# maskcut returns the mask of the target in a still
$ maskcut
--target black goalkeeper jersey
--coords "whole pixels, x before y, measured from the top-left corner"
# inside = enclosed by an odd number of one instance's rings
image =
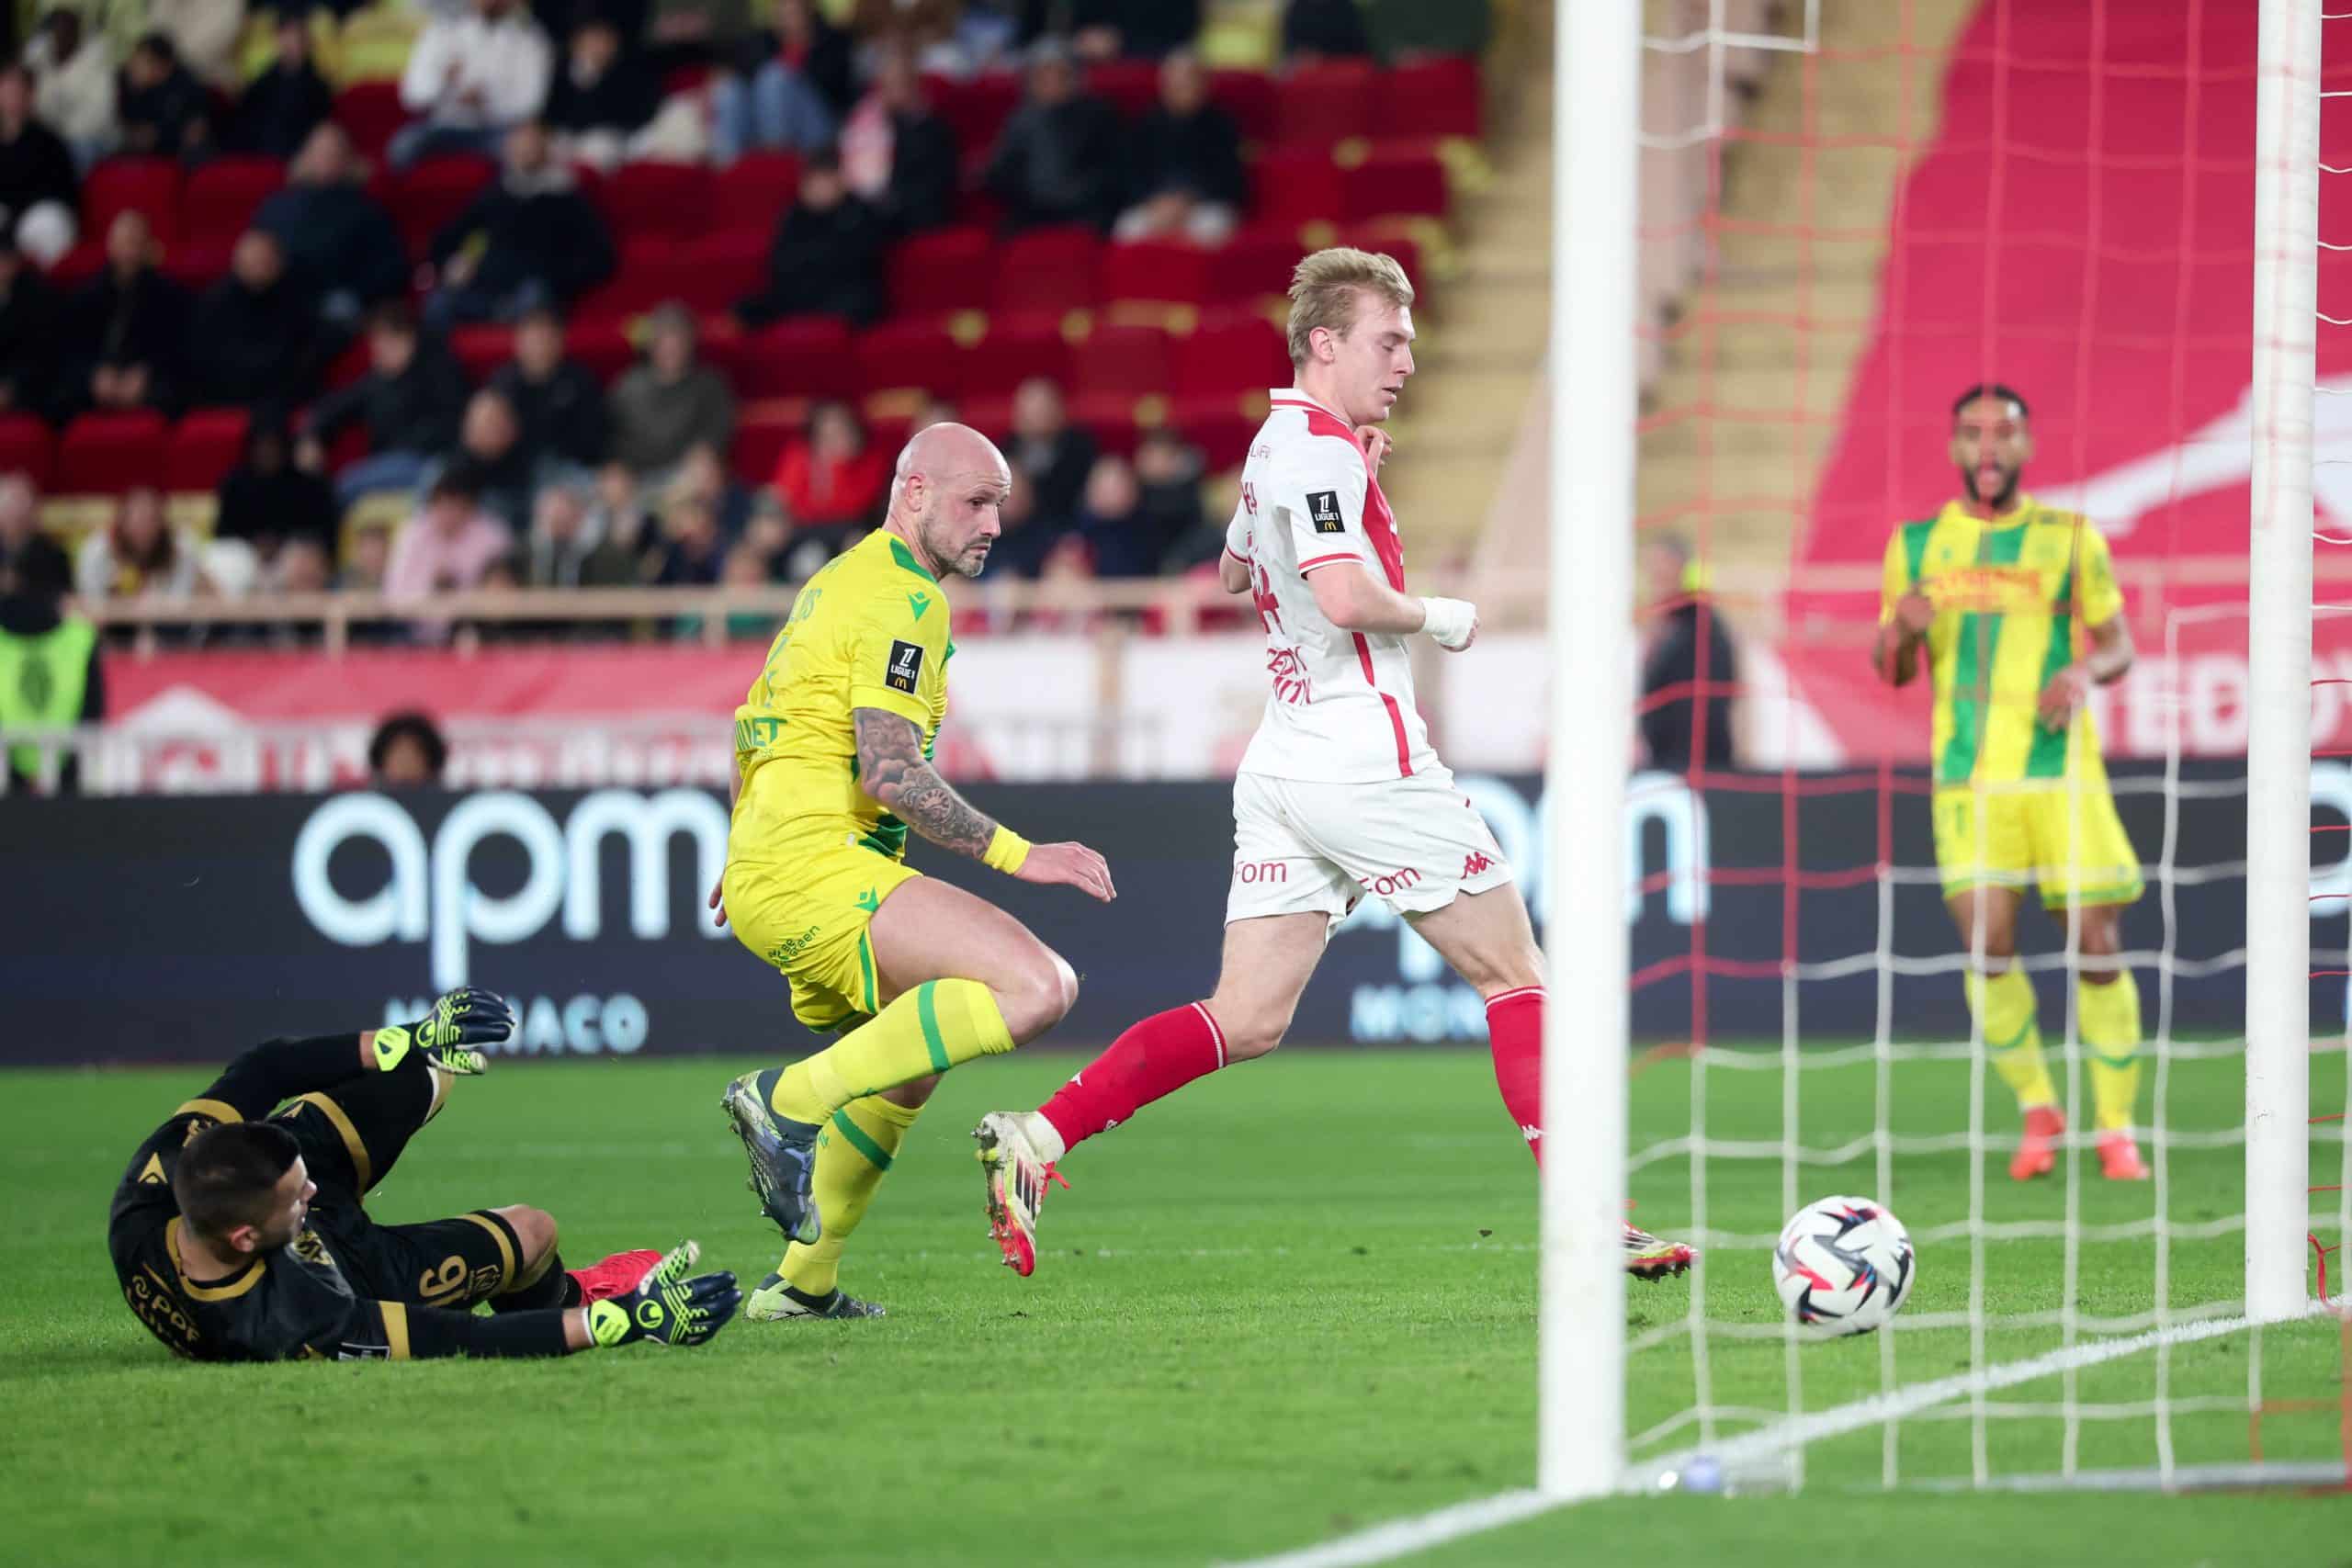
[[[254,1258],[226,1279],[192,1280],[182,1267],[181,1220],[171,1184],[180,1150],[197,1133],[215,1123],[265,1116],[288,1099],[349,1077],[358,1070],[357,1034],[272,1042],[242,1055],[198,1097],[182,1105],[138,1147],[114,1192],[108,1216],[108,1248],[129,1306],[156,1337],[176,1353],[200,1360],[263,1361],[326,1355],[382,1334],[337,1263],[332,1216],[314,1204],[309,1227],[290,1245]]]

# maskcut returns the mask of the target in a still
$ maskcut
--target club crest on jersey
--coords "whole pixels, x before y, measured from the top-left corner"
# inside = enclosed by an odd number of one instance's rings
[[[1310,491],[1306,496],[1311,524],[1316,534],[1337,534],[1344,532],[1344,525],[1336,491]]]
[[[886,683],[889,688],[910,694],[916,693],[924,651],[922,646],[901,640],[894,640],[891,645],[886,673]]]

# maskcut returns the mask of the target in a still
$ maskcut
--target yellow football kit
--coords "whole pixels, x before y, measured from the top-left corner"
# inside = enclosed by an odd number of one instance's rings
[[[2079,710],[2064,731],[2052,731],[2040,721],[2037,702],[2050,680],[2075,660],[2075,626],[2102,626],[2124,607],[2106,541],[2087,519],[2021,498],[2015,512],[1984,521],[1953,500],[1936,517],[1900,525],[1889,540],[1883,566],[1882,626],[1906,592],[1924,592],[1937,610],[1927,638],[1933,682],[1933,828],[1946,895],[1978,886],[2038,885],[2045,905],[2130,903],[2143,891],[2140,863],[2113,805],[2092,715]]]
[[[902,863],[908,829],[859,785],[854,709],[885,709],[916,724],[930,756],[945,710],[950,609],[944,591],[900,538],[879,529],[820,570],[803,588],[736,717],[736,753],[742,778],[732,818],[723,895],[729,921],[741,942],[789,977],[794,1014],[812,1030],[832,1030],[878,1010],[877,981],[867,928],[874,913],[896,886],[920,874]]]

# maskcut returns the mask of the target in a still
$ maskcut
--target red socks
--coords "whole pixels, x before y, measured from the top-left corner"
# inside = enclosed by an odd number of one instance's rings
[[[1145,1019],[1133,1026],[1038,1109],[1070,1147],[1132,1117],[1138,1109],[1226,1065],[1224,1035],[1204,1005],[1196,1002]]]
[[[1544,990],[1537,985],[1499,993],[1486,1002],[1494,1071],[1504,1105],[1541,1165],[1541,1062]]]

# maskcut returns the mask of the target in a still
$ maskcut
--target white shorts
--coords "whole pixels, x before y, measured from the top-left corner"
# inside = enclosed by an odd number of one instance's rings
[[[1367,784],[1334,784],[1285,780],[1246,772],[1237,777],[1234,795],[1236,849],[1227,921],[1309,911],[1342,917],[1368,892],[1405,915],[1443,909],[1462,892],[1478,892],[1513,881],[1513,874],[1487,826],[1443,767],[1437,767],[1403,778]]]

